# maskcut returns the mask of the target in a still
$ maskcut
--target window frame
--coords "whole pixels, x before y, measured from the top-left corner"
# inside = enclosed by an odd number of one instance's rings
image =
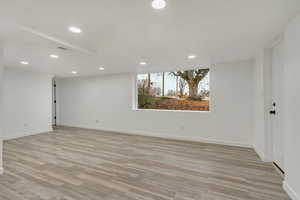
[[[166,112],[189,113],[211,113],[213,109],[212,108],[212,99],[211,80],[212,68],[210,67],[205,68],[208,69],[209,69],[209,90],[210,94],[209,99],[209,110],[205,111],[193,110],[178,110],[160,109],[144,109],[138,108],[138,75],[140,74],[157,73],[168,72],[172,72],[171,70],[169,71],[149,72],[138,72],[133,74],[132,82],[133,86],[133,93],[132,91],[133,97],[133,101],[132,109],[133,111],[144,112]],[[184,70],[190,70],[188,69],[181,69]]]

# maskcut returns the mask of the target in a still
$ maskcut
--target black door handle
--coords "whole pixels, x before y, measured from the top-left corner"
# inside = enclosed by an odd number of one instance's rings
[[[271,110],[270,113],[271,114],[276,115],[276,111],[275,110]]]

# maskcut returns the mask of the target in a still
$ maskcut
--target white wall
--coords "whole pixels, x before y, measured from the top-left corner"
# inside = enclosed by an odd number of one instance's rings
[[[286,177],[285,181],[284,186],[286,190],[294,200],[300,200],[300,155],[299,157],[300,149],[300,82],[300,36],[300,15],[290,23],[287,28],[284,39],[285,43],[285,70],[283,79],[285,83],[284,85],[285,89],[284,98],[284,106],[285,110],[284,115],[285,118],[284,123],[285,149],[285,161]]]
[[[254,70],[254,98],[254,105],[255,103],[254,110],[254,114],[256,117],[254,120],[254,137],[253,144],[254,148],[261,158],[262,160],[266,159],[264,154],[265,150],[265,137],[264,130],[265,126],[264,121],[264,72],[264,51],[262,50],[257,54],[256,59]]]
[[[253,142],[253,107],[254,109],[253,96],[254,92],[253,87],[253,61],[244,61],[228,64],[221,64],[214,66],[211,70],[211,112],[195,112],[145,111],[136,111],[132,110],[133,95],[133,75],[120,75],[89,77],[57,79],[59,111],[59,124],[62,125],[107,130],[180,139],[218,143],[222,143],[234,145],[252,146]]]
[[[3,136],[3,124],[4,126],[3,119],[3,52],[1,48],[0,49],[0,174],[4,173],[3,172],[2,155],[3,144],[2,140]]]
[[[4,124],[4,139],[10,139],[24,136],[34,134],[50,131],[52,130],[52,85],[51,87],[52,76],[44,74],[32,72],[24,71],[20,69],[15,69],[5,68],[4,73],[4,117],[5,115]]]

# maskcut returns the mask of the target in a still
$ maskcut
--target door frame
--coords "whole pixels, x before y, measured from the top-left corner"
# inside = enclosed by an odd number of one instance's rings
[[[283,38],[282,38],[273,46],[272,51],[272,55],[271,60],[272,58],[271,68],[272,66],[271,75],[271,86],[272,92],[271,91],[272,106],[271,110],[275,109],[276,113],[274,117],[272,114],[270,118],[271,122],[271,129],[270,129],[272,136],[272,161],[276,168],[283,174],[284,174],[285,167],[284,156],[284,152],[278,157],[276,157],[276,144],[278,145],[278,142],[276,143],[276,134],[279,134],[280,141],[279,146],[278,146],[279,150],[284,151],[284,146],[285,146],[284,141],[283,128],[284,124],[283,119],[284,121],[284,106],[283,97],[284,93],[283,91],[284,85],[283,81],[280,80],[282,79],[277,77],[277,81],[279,79],[278,83],[279,85],[274,84],[274,75],[277,76],[284,73],[284,47]],[[279,49],[279,57],[281,57],[279,61],[280,61],[282,65],[278,67],[277,65],[277,70],[281,70],[275,74],[273,70],[275,69],[273,65],[274,57],[274,52],[278,51]],[[278,95],[277,86],[280,91],[282,91],[282,94]],[[274,102],[276,102],[277,106],[273,106]],[[274,122],[276,125],[278,126],[274,126]],[[277,98],[276,100],[276,95],[277,93]],[[274,92],[276,93],[274,94],[272,93]],[[278,59],[274,59],[277,60],[278,62]],[[275,86],[275,91],[274,89]]]
[[[57,83],[55,79],[56,78],[53,78],[52,83],[52,126],[55,127],[57,126]]]
[[[272,120],[271,116],[269,112],[272,108],[273,101],[272,90],[272,54],[273,48],[280,44],[280,43],[284,41],[284,35],[282,34],[279,36],[269,44],[270,45],[265,48],[265,58],[264,73],[265,71],[264,80],[264,87],[265,91],[264,95],[265,101],[264,100],[265,113],[265,117],[264,121],[265,127],[265,157],[262,161],[274,163],[273,147],[274,145],[273,141],[274,136],[272,130]]]

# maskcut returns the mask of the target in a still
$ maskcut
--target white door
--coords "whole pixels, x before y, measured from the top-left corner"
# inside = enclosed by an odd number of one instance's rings
[[[284,171],[284,153],[283,155],[284,147],[284,139],[282,125],[282,106],[283,84],[283,79],[282,81],[283,73],[283,42],[280,42],[278,45],[273,48],[272,55],[272,107],[270,112],[271,116],[272,124],[273,148],[273,160],[276,165],[283,171]]]

